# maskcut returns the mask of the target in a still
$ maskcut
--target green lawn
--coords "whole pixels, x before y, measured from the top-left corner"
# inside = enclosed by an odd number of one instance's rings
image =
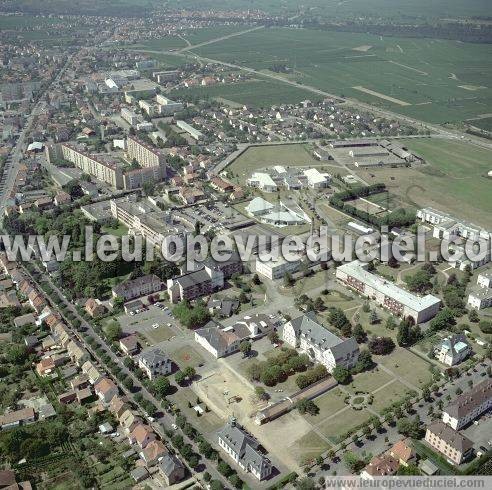
[[[377,368],[374,369],[374,370],[358,374],[353,377],[353,381],[346,387],[353,393],[359,392],[363,392],[370,393],[374,391],[379,388],[393,379],[391,375]],[[386,390],[382,390],[383,395]]]
[[[128,229],[125,225],[121,224],[116,228],[115,228],[107,226],[103,226],[102,229],[102,233],[105,234],[113,235],[119,237],[123,236],[128,234]]]
[[[433,379],[429,368],[431,364],[406,349],[397,347],[392,353],[386,356],[375,356],[375,362],[382,364],[396,374],[400,376],[413,386],[417,387],[421,387]]]
[[[347,395],[339,388],[337,387],[314,400],[315,404],[319,407],[319,414],[315,416],[305,414],[304,417],[310,424],[316,424],[327,418],[329,416],[346,407],[344,400]]]
[[[179,348],[175,351],[170,351],[169,354],[174,362],[182,369],[189,366],[196,367],[200,364],[204,362],[203,358],[197,350],[191,346],[187,346]]]
[[[315,159],[310,152],[306,144],[288,144],[286,145],[272,145],[251,147],[238,157],[227,169],[233,179],[239,183],[244,183],[251,175],[255,171],[276,165],[291,166],[320,166],[320,162]]]
[[[159,328],[146,331],[144,334],[152,345],[156,344],[160,342],[165,341],[172,337],[175,334],[172,329],[162,324]]]
[[[337,442],[339,437],[343,436],[346,432],[370,419],[371,414],[365,410],[358,411],[351,408],[349,408],[338,416],[329,419],[321,423],[317,427],[319,433],[323,435],[335,443]]]
[[[313,430],[309,432],[296,441],[291,448],[291,450],[299,464],[302,464],[309,460],[312,460],[330,448],[329,444]]]
[[[397,194],[410,206],[419,207],[430,206],[449,213],[459,218],[470,221],[488,228],[492,228],[492,205],[491,180],[486,175],[492,168],[492,152],[467,143],[438,139],[422,138],[402,141],[411,150],[416,152],[426,160],[427,165],[416,165],[410,168],[367,170],[357,170],[357,174],[370,183],[385,183],[390,193]]]
[[[408,387],[399,381],[395,381],[387,386],[385,388],[374,395],[374,400],[371,406],[373,409],[379,413],[385,408],[390,406],[394,403],[403,398],[406,393],[410,391]]]

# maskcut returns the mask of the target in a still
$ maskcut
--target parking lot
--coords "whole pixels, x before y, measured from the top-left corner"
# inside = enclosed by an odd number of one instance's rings
[[[488,450],[491,449],[491,445],[489,445],[489,441],[492,441],[492,412],[490,411],[484,414],[473,423],[466,428],[461,430],[462,433],[471,440],[473,441],[474,445],[475,452],[480,451],[485,452],[479,448],[482,446]]]
[[[154,305],[149,305],[146,309],[133,315],[127,314],[123,314],[117,318],[122,329],[126,333],[138,332],[145,335],[148,339],[150,344],[153,345],[170,338],[181,333],[176,321],[169,309],[162,309]]]

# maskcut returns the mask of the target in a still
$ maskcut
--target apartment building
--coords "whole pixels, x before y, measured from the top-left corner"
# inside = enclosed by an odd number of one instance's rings
[[[469,293],[467,304],[472,308],[478,309],[478,310],[490,307],[492,306],[492,271],[487,271],[478,275],[476,288]]]
[[[63,143],[61,146],[63,158],[72,163],[78,168],[80,168],[83,172],[93,176],[99,180],[108,184],[117,189],[123,189],[123,173],[121,168],[117,165],[116,161],[105,155],[95,155],[88,153],[82,145],[77,145],[69,143]]]
[[[127,301],[160,291],[162,287],[162,283],[159,277],[153,274],[142,276],[132,280],[128,280],[112,288],[112,294],[114,298],[120,297]]]
[[[148,144],[135,136],[129,135],[127,139],[127,156],[130,161],[136,160],[141,167],[162,167],[162,178],[164,178],[166,174],[166,157],[162,151]]]
[[[218,444],[234,461],[242,470],[249,472],[260,481],[271,475],[272,471],[272,466],[270,461],[260,449],[260,445],[256,439],[247,432],[232,418],[218,433]]]
[[[259,256],[255,262],[255,269],[258,274],[272,280],[282,279],[287,273],[292,274],[298,271],[301,264],[301,260],[289,261],[280,256],[274,259],[266,260],[264,256]]]
[[[454,429],[458,430],[465,426],[477,418],[483,413],[492,407],[492,379],[486,379],[467,392],[460,395],[452,402],[444,408],[442,418],[443,422],[447,424]]]
[[[339,366],[349,369],[354,368],[359,356],[359,349],[357,343],[354,338],[342,339],[329,331],[318,321],[314,313],[307,313],[296,318],[286,323],[283,328],[282,335],[283,340],[295,349],[308,354],[312,361],[322,363],[330,373]]]
[[[123,120],[125,120],[131,126],[136,126],[136,125],[139,121],[139,119],[136,113],[130,109],[126,108],[122,108],[120,114]]]
[[[364,297],[366,297],[374,301],[379,305],[387,309],[395,315],[404,318],[412,318],[416,324],[424,322],[429,320],[435,316],[439,310],[441,302],[439,298],[429,294],[422,297],[418,296],[399,287],[395,284],[368,271],[368,264],[357,260],[340,266],[336,270],[336,278],[348,287],[354,290]]]
[[[473,450],[473,443],[467,438],[442,421],[437,421],[427,426],[426,430],[425,441],[432,447],[445,456],[450,463],[458,465],[469,458]]]
[[[181,129],[188,133],[192,138],[198,141],[202,139],[204,135],[198,130],[184,121],[179,119],[176,123],[177,126]]]

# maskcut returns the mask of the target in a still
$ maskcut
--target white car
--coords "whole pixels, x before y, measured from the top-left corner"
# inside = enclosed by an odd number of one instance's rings
[[[156,329],[159,328],[159,324],[158,323],[154,323],[152,326],[152,328]]]
[[[167,323],[167,327],[171,327],[173,325],[171,323]]]
[[[171,426],[173,430],[177,430],[177,428],[178,428],[176,424],[172,424],[172,426]]]
[[[130,311],[130,315],[133,316],[135,315],[135,312],[134,311]]]

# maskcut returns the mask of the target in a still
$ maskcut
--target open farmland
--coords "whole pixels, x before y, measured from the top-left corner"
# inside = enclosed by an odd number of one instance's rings
[[[450,213],[459,217],[489,228],[492,226],[492,203],[491,180],[486,176],[488,171],[492,169],[492,153],[484,149],[465,143],[433,139],[415,139],[404,141],[407,147],[421,156],[427,161],[427,165],[410,168],[356,170],[357,174],[369,182],[384,182],[391,195],[396,195],[409,204],[417,207],[430,206]]]
[[[303,89],[288,85],[281,82],[269,81],[258,79],[254,79],[243,82],[228,84],[219,84],[206,87],[195,87],[188,89],[177,90],[172,92],[172,97],[177,97],[189,95],[204,98],[215,98],[219,97],[234,102],[253,107],[268,107],[275,105],[286,103],[297,103],[308,98],[313,101],[321,100],[322,96],[317,96]]]
[[[483,114],[492,102],[492,88],[489,83],[492,73],[492,46],[485,44],[475,44],[441,40],[400,38],[361,34],[286,28],[268,28],[198,48],[195,53],[203,56],[260,70],[269,70],[275,65],[285,65],[293,71],[288,77],[300,83],[338,95],[344,95],[407,115],[436,123],[461,120]]]

